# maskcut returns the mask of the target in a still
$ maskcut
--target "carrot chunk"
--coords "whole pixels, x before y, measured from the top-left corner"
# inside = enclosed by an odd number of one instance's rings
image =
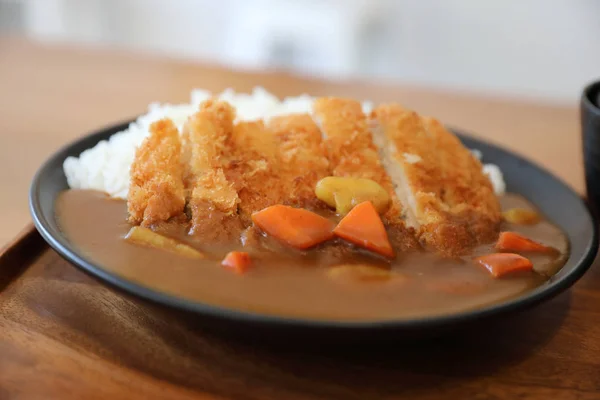
[[[333,230],[335,223],[317,214],[304,209],[281,205],[274,205],[252,214],[252,219],[254,223],[266,233],[291,246],[300,249],[305,249],[309,248],[334,237]]]
[[[365,201],[355,206],[339,223],[333,232],[338,236],[357,245],[390,258],[394,258],[394,251],[389,241],[388,236],[382,221],[374,205],[369,201]]]
[[[530,260],[520,255],[512,253],[495,253],[479,257],[474,260],[477,264],[484,266],[495,278],[500,278],[508,274],[521,271],[530,271],[533,269],[533,265]]]
[[[502,232],[500,235],[495,247],[499,250],[506,251],[538,252],[550,253],[556,251],[554,248],[543,245],[517,233],[513,232]]]
[[[221,264],[225,267],[231,269],[237,273],[241,274],[245,272],[250,267],[251,263],[251,258],[247,252],[231,251],[226,255]]]

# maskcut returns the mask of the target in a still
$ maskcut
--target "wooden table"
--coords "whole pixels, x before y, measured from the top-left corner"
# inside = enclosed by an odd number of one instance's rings
[[[0,294],[0,398],[179,398],[202,399],[225,398],[273,398],[282,399],[329,398],[350,399],[383,398],[438,399],[595,399],[600,397],[600,268],[594,267],[572,290],[535,309],[474,330],[427,342],[394,345],[390,350],[366,352],[356,348],[341,352],[280,351],[267,350],[201,334],[184,323],[120,296],[96,284],[57,257],[48,250],[19,281]],[[576,107],[560,107],[513,99],[496,99],[476,95],[405,86],[351,82],[325,82],[281,73],[251,73],[115,51],[82,49],[35,44],[19,39],[0,39],[0,177],[3,190],[0,199],[0,243],[6,243],[28,222],[27,189],[32,175],[45,158],[63,144],[91,130],[142,113],[150,101],[186,102],[191,88],[198,87],[217,91],[231,86],[243,92],[258,84],[279,95],[307,93],[349,96],[377,101],[394,100],[528,156],[557,174],[582,193],[584,189]],[[29,235],[21,248],[3,258],[26,265],[29,252],[41,244]],[[97,299],[77,294],[90,290],[100,294]],[[25,293],[9,299],[9,294],[23,289]],[[25,303],[29,311],[18,311]]]

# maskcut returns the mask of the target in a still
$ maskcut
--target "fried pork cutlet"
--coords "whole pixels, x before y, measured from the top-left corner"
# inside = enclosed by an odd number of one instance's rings
[[[334,176],[361,178],[370,179],[380,184],[388,193],[391,199],[391,206],[384,215],[384,220],[388,226],[394,227],[395,235],[394,245],[402,251],[418,247],[416,241],[411,230],[407,229],[402,218],[403,207],[394,189],[394,185],[382,163],[360,103],[354,100],[338,98],[320,98],[315,101],[313,108],[317,121],[320,125],[325,136],[329,159]]]
[[[170,119],[163,119],[154,123],[150,127],[150,134],[137,149],[130,171],[130,184],[128,198],[129,223],[147,226],[164,221],[182,214],[185,206],[185,195],[183,179],[183,170],[181,162],[181,146],[178,129]]]
[[[426,127],[433,136],[438,149],[443,149],[439,154],[444,174],[444,190],[442,198],[451,208],[451,212],[456,215],[461,215],[470,221],[469,227],[479,244],[491,240],[495,237],[497,225],[501,218],[501,208],[491,182],[483,172],[483,167],[479,160],[460,141],[455,135],[450,132],[437,120],[433,118],[423,118]]]
[[[278,177],[277,173],[279,168],[278,144],[274,135],[267,129],[262,121],[241,121],[234,126],[232,134],[228,143],[231,150],[229,162],[225,168],[225,174],[237,191],[240,199],[239,208],[239,213],[245,225],[251,225],[251,214],[264,208],[281,202],[285,194],[286,187]]]
[[[268,128],[278,140],[280,156],[279,178],[287,187],[287,193],[282,203],[304,207],[316,204],[315,187],[319,180],[330,175],[329,165],[320,129],[308,114],[296,114],[272,118],[269,122]]]
[[[445,130],[439,123],[424,119],[417,114],[398,105],[393,104],[378,106],[371,115],[376,123],[374,132],[379,144],[387,170],[394,180],[397,196],[404,205],[407,224],[417,230],[419,239],[426,245],[447,256],[459,256],[477,244],[487,241],[496,231],[500,216],[498,201],[494,194],[490,183],[481,171],[481,166],[453,135]]]
[[[237,216],[239,197],[233,185],[225,176],[224,169],[227,164],[228,142],[232,134],[235,111],[228,103],[218,101],[208,100],[201,105],[199,111],[188,119],[183,128],[183,156],[187,166],[185,174],[189,211],[191,212],[191,233],[199,233],[206,237],[216,240],[229,240],[239,233],[240,225]]]

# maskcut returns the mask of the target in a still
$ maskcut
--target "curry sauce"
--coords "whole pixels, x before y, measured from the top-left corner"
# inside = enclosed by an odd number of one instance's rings
[[[211,232],[188,235],[189,227],[186,222],[157,225],[153,228],[156,232],[190,245],[205,255],[203,259],[191,259],[157,249],[138,246],[123,240],[132,226],[127,220],[127,205],[125,201],[113,199],[103,193],[89,190],[67,190],[60,195],[56,204],[56,217],[64,234],[88,260],[121,277],[152,289],[189,300],[235,309],[277,316],[352,321],[385,320],[433,316],[474,309],[509,299],[544,283],[564,264],[568,254],[568,240],[559,229],[544,219],[535,225],[518,225],[502,222],[501,230],[517,232],[557,250],[553,254],[534,253],[526,255],[534,264],[534,270],[496,279],[471,259],[494,252],[493,243],[479,246],[467,256],[456,258],[444,258],[434,253],[419,251],[401,252],[391,261],[337,239],[303,251],[292,249],[254,229],[246,230],[242,236],[219,244],[203,239],[203,235],[215,235]],[[220,265],[225,254],[234,250],[242,250],[252,255],[252,266],[244,275],[236,274]],[[499,199],[504,210],[515,208],[534,209],[524,198],[507,193]],[[376,266],[387,273],[371,275],[366,279],[361,278],[359,270]],[[354,274],[348,274],[339,266],[353,265]],[[328,218],[335,218],[333,211]]]

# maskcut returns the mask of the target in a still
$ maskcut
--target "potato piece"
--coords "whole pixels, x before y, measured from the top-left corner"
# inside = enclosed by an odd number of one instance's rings
[[[329,268],[327,272],[330,278],[341,281],[352,281],[377,282],[388,281],[392,279],[403,280],[405,279],[404,275],[396,273],[390,270],[367,264],[344,264]]]
[[[131,243],[138,245],[150,247],[171,252],[189,258],[204,258],[204,254],[193,248],[174,239],[163,236],[147,228],[137,226],[133,226],[125,237],[125,240]]]
[[[525,225],[533,225],[539,223],[541,219],[540,215],[536,212],[532,210],[525,209],[519,208],[513,208],[503,212],[503,217],[507,222],[516,224]]]
[[[366,201],[371,201],[379,214],[383,213],[390,207],[390,196],[383,187],[373,180],[359,178],[337,177],[327,177],[320,180],[315,187],[315,194],[319,199],[335,209],[338,214],[345,215],[355,206]]]

